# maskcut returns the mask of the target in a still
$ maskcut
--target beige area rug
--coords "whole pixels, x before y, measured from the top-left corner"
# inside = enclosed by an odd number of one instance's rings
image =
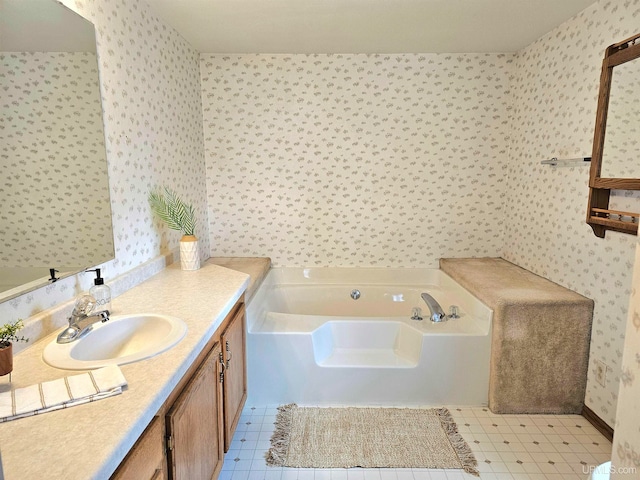
[[[279,407],[270,449],[266,455],[267,464],[273,466],[308,468],[418,468],[461,469],[478,477],[477,462],[470,448],[459,433],[450,413],[446,408],[430,409],[384,408],[357,408],[353,407],[337,408],[299,407],[293,403]]]

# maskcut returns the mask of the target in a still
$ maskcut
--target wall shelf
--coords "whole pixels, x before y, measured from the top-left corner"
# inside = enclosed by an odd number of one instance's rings
[[[628,75],[629,62],[638,59],[640,55],[640,33],[621,42],[608,47],[603,60],[598,101],[589,184],[589,196],[586,221],[592,228],[594,233],[597,237],[604,238],[606,231],[610,230],[634,235],[638,235],[638,222],[640,218],[640,214],[613,210],[608,207],[612,190],[640,190],[640,178],[617,178],[609,173],[606,177],[602,177],[603,154],[605,143],[605,133],[607,129],[617,133],[623,131],[621,125],[607,124],[607,120],[613,77],[613,67],[624,65]],[[616,146],[617,141],[609,140],[607,144],[607,167],[611,167],[613,160],[617,158],[615,154],[611,155],[612,148]],[[617,170],[612,170],[620,173],[618,177],[626,177],[627,169]],[[636,162],[633,153],[625,160]],[[629,75],[634,76],[636,71],[636,64]],[[626,102],[632,99],[618,96],[618,101],[622,97]]]

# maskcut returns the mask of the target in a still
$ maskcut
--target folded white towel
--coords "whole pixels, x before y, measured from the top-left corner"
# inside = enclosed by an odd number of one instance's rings
[[[128,384],[117,364],[101,368],[90,372],[72,376],[0,393],[0,423],[12,420],[95,401],[122,393],[122,388]]]

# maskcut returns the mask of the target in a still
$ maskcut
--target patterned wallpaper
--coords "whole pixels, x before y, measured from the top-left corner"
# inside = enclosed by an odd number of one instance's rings
[[[497,55],[313,55],[202,55],[201,66],[210,227],[214,255],[270,255],[277,265],[433,266],[439,256],[502,256],[596,301],[586,405],[613,425],[633,260],[634,237],[609,232],[605,240],[597,239],[585,223],[588,167],[553,168],[539,163],[553,156],[568,158],[591,155],[601,61],[606,47],[636,32],[639,18],[639,0],[612,0],[593,5],[511,58]],[[638,210],[638,194],[614,191],[612,208]],[[608,371],[604,386],[594,381],[598,361]]]
[[[511,55],[492,54],[316,55],[201,55],[201,66],[209,212],[212,254],[222,256],[270,256],[277,266],[436,266],[440,256],[499,256],[502,243],[510,93]]]
[[[96,55],[88,52],[66,53],[62,52],[50,53],[2,52],[0,56],[0,88],[5,103],[0,111],[0,152],[3,180],[0,189],[2,212],[0,216],[0,267],[55,267],[62,270],[66,267],[90,265],[93,259],[105,260],[113,256],[113,246],[102,116]]]
[[[638,402],[640,402],[640,290],[640,243],[636,243],[635,252],[635,266],[633,274],[633,285],[629,307],[629,314],[627,319],[619,391],[619,395],[612,452],[612,465],[617,473],[612,475],[611,479],[626,479],[632,477],[631,472],[635,473],[634,478],[640,473],[640,423],[638,419]]]
[[[610,425],[614,423],[633,263],[635,237],[608,231],[604,240],[596,238],[585,222],[589,172],[587,167],[557,168],[539,164],[543,160],[554,156],[568,158],[591,155],[601,64],[606,47],[636,33],[640,24],[640,0],[612,0],[598,2],[517,54],[513,89],[513,117],[511,133],[508,192],[505,208],[507,212],[503,256],[512,262],[593,299],[595,303],[586,404]],[[619,192],[612,200],[612,207],[640,212],[640,204],[632,194]],[[608,367],[604,387],[594,380],[599,361]]]
[[[178,246],[179,232],[169,231],[152,218],[147,200],[148,189],[157,184],[169,184],[194,204],[200,222],[196,231],[203,260],[210,254],[206,201],[205,169],[203,151],[201,103],[198,53],[179,35],[160,21],[148,8],[145,3],[122,0],[64,0],[64,4],[96,24],[105,130],[115,248],[115,260],[105,263],[103,272],[107,282]],[[69,299],[91,287],[91,276],[81,274],[0,304],[1,318],[24,318]]]

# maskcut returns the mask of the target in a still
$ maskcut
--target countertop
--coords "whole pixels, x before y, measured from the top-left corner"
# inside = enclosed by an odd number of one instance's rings
[[[250,276],[250,282],[245,293],[245,301],[247,305],[269,271],[271,264],[271,259],[267,257],[211,257],[207,262],[245,273]]]
[[[188,331],[184,338],[173,348],[152,358],[120,367],[129,385],[121,395],[83,405],[0,424],[0,449],[5,480],[58,479],[70,480],[105,479],[111,475],[205,345],[249,285],[249,275],[216,265],[209,260],[198,271],[181,271],[179,265],[173,265],[111,301],[114,314],[153,313],[177,316],[187,323]],[[15,356],[12,387],[17,388],[78,373],[49,367],[42,359],[42,350],[56,336],[56,331]],[[2,384],[0,388],[6,390],[8,385]]]

